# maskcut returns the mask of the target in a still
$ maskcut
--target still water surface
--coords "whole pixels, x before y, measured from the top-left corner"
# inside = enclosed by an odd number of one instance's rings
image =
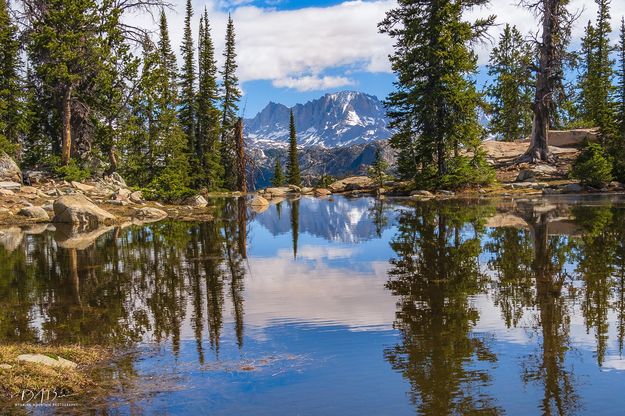
[[[274,205],[261,214],[249,211],[241,200],[223,201],[217,221],[202,223],[161,222],[147,225],[104,229],[82,236],[60,227],[53,231],[43,226],[0,229],[0,342],[76,343],[126,348],[133,352],[114,364],[120,388],[103,401],[87,401],[70,412],[100,411],[112,414],[228,415],[350,415],[543,414],[622,414],[625,410],[625,200],[613,199],[411,203],[399,200],[349,199],[338,197],[326,200],[308,198]]]

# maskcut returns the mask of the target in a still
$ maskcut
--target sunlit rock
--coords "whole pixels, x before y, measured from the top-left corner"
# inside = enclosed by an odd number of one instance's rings
[[[60,223],[81,224],[86,225],[95,226],[115,220],[115,216],[109,213],[96,205],[83,195],[66,195],[57,199],[53,204],[54,214],[53,222]]]

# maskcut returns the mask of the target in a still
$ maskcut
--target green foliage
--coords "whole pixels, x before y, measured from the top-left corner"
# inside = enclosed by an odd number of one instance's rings
[[[470,22],[463,20],[464,14],[475,7],[487,4],[489,0],[478,0],[469,2],[416,0],[408,2],[399,2],[397,7],[387,12],[386,17],[379,25],[381,32],[389,34],[395,40],[395,50],[390,58],[393,70],[397,76],[396,90],[389,95],[386,104],[392,127],[398,132],[389,141],[398,153],[399,174],[404,178],[417,178],[434,163],[436,167],[436,174],[439,180],[448,173],[449,157],[457,155],[461,147],[473,148],[480,142],[482,132],[477,119],[477,108],[482,103],[471,77],[477,69],[477,58],[471,46],[481,39],[494,21],[494,16]]]
[[[332,184],[332,183],[336,182],[337,178],[334,177],[325,173],[320,176],[315,185],[318,188],[326,188]]]
[[[582,184],[594,187],[599,188],[608,183],[613,179],[612,173],[613,165],[612,158],[606,154],[605,150],[600,144],[594,143],[586,143],[582,151],[578,157],[574,162],[572,166],[571,174],[574,178],[579,179]]]
[[[292,109],[290,115],[290,125],[289,148],[289,157],[287,167],[287,174],[286,179],[288,183],[292,185],[301,186],[301,177],[298,157],[297,142],[297,135],[294,116]]]
[[[492,117],[490,124],[490,131],[505,141],[511,141],[525,138],[531,133],[533,118],[531,106],[533,98],[533,90],[535,82],[531,68],[533,57],[533,50],[529,43],[525,41],[517,28],[506,24],[498,44],[491,52],[488,73],[494,79],[487,89]]]
[[[7,0],[0,0],[0,149],[10,154],[15,155],[20,134],[24,127],[21,109],[22,104],[21,97],[21,85],[19,74],[21,64],[19,55],[20,51],[20,46],[17,36],[17,29],[10,16]]]
[[[375,158],[374,161],[368,170],[368,176],[373,180],[377,187],[382,187],[385,181],[388,177],[387,172],[389,168],[389,164],[386,162],[382,156],[379,146],[376,150]]]
[[[241,95],[238,85],[238,79],[236,75],[237,67],[236,61],[234,24],[231,16],[229,16],[226,34],[226,45],[224,53],[225,62],[221,72],[222,78],[222,89],[223,93],[222,100],[221,146],[221,159],[224,171],[228,173],[224,178],[224,186],[230,190],[236,190],[239,182],[237,164],[236,146],[235,127],[238,120],[238,105]]]
[[[439,187],[446,189],[456,189],[474,185],[487,185],[495,181],[495,173],[493,168],[489,165],[483,152],[476,152],[475,156],[471,157],[461,155],[452,158],[449,163],[449,170],[438,182]]]
[[[612,81],[614,73],[614,62],[610,56],[612,49],[610,42],[611,27],[610,20],[610,0],[595,0],[598,6],[598,12],[595,26],[588,22],[582,42],[581,58],[582,64],[582,70],[578,82],[578,116],[595,127],[599,127],[601,141],[605,145],[613,138],[615,127],[615,115],[613,98],[615,87]]]
[[[210,190],[218,190],[223,186],[224,170],[221,159],[220,126],[221,113],[218,107],[219,96],[217,80],[217,68],[214,55],[214,48],[211,36],[208,15],[206,9],[200,21],[199,40],[199,74],[198,78],[199,84],[197,98],[197,131],[196,152],[201,161],[201,176],[198,182]]]
[[[197,110],[196,105],[196,72],[193,40],[191,26],[191,21],[193,14],[191,0],[187,0],[184,24],[183,39],[181,47],[181,53],[183,61],[183,65],[180,75],[180,90],[179,117],[180,123],[187,138],[187,144],[193,172],[198,172],[200,165],[198,147],[196,143],[197,138],[196,133],[196,114]]]
[[[74,181],[81,182],[91,177],[91,172],[88,168],[84,168],[80,166],[75,160],[71,160],[69,164],[65,165],[61,164],[60,158],[56,157],[57,166],[54,169],[54,173],[63,179],[67,181]]]
[[[151,181],[144,193],[144,196],[149,200],[158,200],[169,203],[180,203],[186,198],[193,195],[195,192],[188,187],[188,178],[181,175],[181,173],[172,168],[168,168]]]
[[[281,163],[279,158],[276,158],[276,160],[274,168],[274,174],[272,179],[271,182],[274,187],[279,187],[284,186],[285,182],[285,179]]]

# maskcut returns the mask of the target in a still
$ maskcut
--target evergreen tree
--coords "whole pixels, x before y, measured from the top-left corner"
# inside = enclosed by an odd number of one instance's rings
[[[224,179],[224,186],[228,189],[235,190],[239,182],[237,175],[236,148],[235,127],[238,120],[238,105],[241,95],[238,85],[236,57],[234,24],[231,16],[229,16],[226,35],[226,44],[224,54],[225,61],[223,69],[221,73],[222,79],[223,98],[222,107],[221,140],[222,166],[227,174]]]
[[[580,108],[579,112],[584,121],[595,127],[599,127],[602,144],[607,145],[610,138],[615,134],[615,117],[613,99],[615,88],[613,84],[614,68],[614,62],[610,56],[612,50],[609,37],[612,30],[610,22],[610,0],[595,0],[599,8],[595,27],[589,22],[586,29],[582,44],[583,71],[579,80],[579,98]]]
[[[617,67],[616,73],[617,77],[616,95],[617,99],[616,119],[618,130],[615,136],[610,150],[614,157],[614,176],[621,181],[625,181],[625,17],[621,21],[621,26],[618,46],[617,50],[618,54]]]
[[[399,171],[402,177],[417,179],[420,185],[435,186],[445,181],[446,175],[459,173],[458,167],[464,168],[471,164],[471,170],[485,168],[484,159],[476,157],[468,163],[459,154],[460,146],[474,150],[479,146],[482,132],[477,119],[477,108],[482,100],[469,76],[476,72],[477,62],[476,54],[470,49],[470,45],[482,37],[494,21],[493,16],[473,22],[463,21],[463,14],[474,7],[487,4],[489,0],[459,1],[445,0],[434,2],[427,0],[401,0],[397,7],[387,12],[386,18],[379,25],[382,33],[386,33],[395,39],[395,50],[391,58],[392,67],[397,76],[396,90],[389,95],[386,104],[392,127],[398,131],[391,139],[391,144],[398,152]]]
[[[369,177],[373,180],[377,187],[380,188],[384,185],[384,181],[386,180],[387,176],[387,171],[389,166],[382,156],[381,149],[378,147],[376,150],[374,162],[372,164],[369,168],[368,173]]]
[[[625,146],[625,18],[622,18],[621,23],[620,34],[618,48],[618,71],[617,69],[618,80],[617,84],[618,86],[617,95],[618,105],[617,116],[620,129],[621,146]]]
[[[290,122],[289,153],[289,160],[287,166],[287,182],[292,185],[301,186],[301,177],[299,163],[298,159],[297,140],[297,135],[295,122],[293,110],[291,110],[290,115]]]
[[[33,4],[34,9],[29,10],[31,29],[29,39],[29,57],[37,74],[52,100],[52,106],[61,109],[54,115],[61,119],[54,122],[53,135],[60,138],[56,146],[60,151],[62,165],[68,165],[78,143],[88,125],[89,105],[87,94],[93,80],[97,78],[97,72],[102,69],[103,49],[106,39],[102,35],[102,23],[99,5],[93,0],[44,0]]]
[[[221,161],[220,138],[220,120],[221,114],[218,108],[219,97],[217,79],[217,68],[214,56],[214,48],[210,32],[210,25],[206,9],[200,22],[199,39],[199,74],[198,78],[199,84],[197,99],[197,146],[196,151],[202,163],[203,179],[199,182],[211,190],[216,190],[222,187],[223,183],[224,171]]]
[[[275,163],[274,170],[274,174],[271,182],[274,187],[280,187],[284,185],[284,174],[282,168],[281,162],[279,157],[277,157]]]
[[[21,108],[20,91],[21,86],[19,77],[20,65],[20,59],[19,54],[20,50],[19,43],[17,39],[17,28],[12,21],[9,12],[9,6],[6,0],[0,0],[0,151],[7,151],[13,154],[17,148],[20,132],[23,127],[20,109]]]
[[[145,53],[142,86],[143,97],[139,99],[144,113],[142,117],[146,124],[146,130],[148,153],[146,160],[148,161],[150,196],[155,197],[168,201],[178,201],[189,194],[189,167],[187,155],[187,144],[186,137],[177,117],[177,108],[179,103],[177,93],[177,71],[175,57],[171,48],[165,14],[161,11],[160,22],[160,36],[157,49],[152,49],[149,44]]]
[[[187,144],[190,158],[193,162],[193,172],[197,174],[199,162],[197,156],[196,135],[195,129],[196,125],[196,72],[193,40],[191,26],[191,21],[193,14],[191,0],[187,0],[186,5],[186,13],[184,23],[183,41],[181,47],[181,53],[183,61],[183,66],[180,75],[180,102],[179,115],[180,123],[187,138]]]
[[[531,133],[532,115],[531,107],[533,83],[533,75],[530,68],[533,60],[533,51],[530,45],[523,39],[521,34],[516,27],[506,24],[497,46],[492,50],[488,70],[489,76],[494,77],[493,83],[486,89],[490,98],[492,118],[490,124],[490,132],[507,141],[511,141],[525,138]]]

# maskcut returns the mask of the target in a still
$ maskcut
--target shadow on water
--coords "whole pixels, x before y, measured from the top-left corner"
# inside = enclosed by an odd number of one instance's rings
[[[618,202],[551,200],[492,202],[445,201],[414,203],[400,200],[348,199],[319,200],[309,199],[281,201],[262,213],[249,212],[243,198],[220,201],[221,215],[214,221],[203,223],[162,222],[87,230],[41,225],[0,229],[0,342],[67,343],[137,349],[120,364],[118,376],[144,387],[126,401],[143,401],[147,384],[141,377],[145,362],[155,364],[150,357],[152,345],[165,350],[165,358],[193,367],[220,374],[226,384],[238,372],[270,367],[280,360],[277,350],[316,354],[320,349],[312,344],[297,344],[304,334],[315,334],[320,340],[337,323],[298,316],[299,323],[265,321],[264,325],[246,322],[246,312],[258,315],[256,261],[274,261],[271,267],[298,270],[295,265],[320,264],[343,285],[352,277],[342,270],[383,267],[385,286],[374,295],[379,302],[395,305],[390,338],[376,339],[373,360],[382,359],[385,364],[366,376],[400,374],[412,411],[423,415],[519,413],[521,408],[547,415],[563,415],[588,412],[597,392],[587,385],[625,377],[620,371],[583,376],[593,369],[624,369],[622,356],[625,336],[625,210]],[[312,257],[310,246],[319,248],[372,248],[356,257]],[[527,400],[505,396],[505,383],[529,391]],[[279,301],[265,308],[300,308],[285,292]],[[191,331],[196,363],[189,361],[184,333],[187,326]],[[229,410],[227,391],[210,403],[225,413]],[[345,402],[330,409],[333,414],[350,414],[356,403]],[[361,385],[335,386],[364,395],[374,394]],[[182,377],[196,389],[201,388],[203,376]],[[259,414],[270,414],[271,403],[257,403]],[[255,380],[259,389],[273,384],[259,374]],[[338,345],[329,344],[326,356],[340,355]],[[149,394],[169,394],[162,384]],[[314,412],[315,402],[297,404]],[[346,337],[356,337],[357,331],[343,328]],[[391,250],[380,262],[383,250],[377,240]],[[289,394],[288,377],[279,391]],[[379,397],[379,410],[386,409],[385,397]],[[272,338],[271,331],[285,331],[281,337]],[[524,341],[507,341],[521,333]],[[271,250],[270,254],[254,255],[260,249]],[[316,368],[308,377],[322,377]],[[244,399],[248,393],[237,392],[234,397]],[[622,397],[615,397],[614,403],[624,405]],[[363,353],[368,338],[361,338]],[[289,256],[279,255],[288,246]],[[592,368],[584,357],[592,356]],[[346,370],[363,372],[361,367]]]

